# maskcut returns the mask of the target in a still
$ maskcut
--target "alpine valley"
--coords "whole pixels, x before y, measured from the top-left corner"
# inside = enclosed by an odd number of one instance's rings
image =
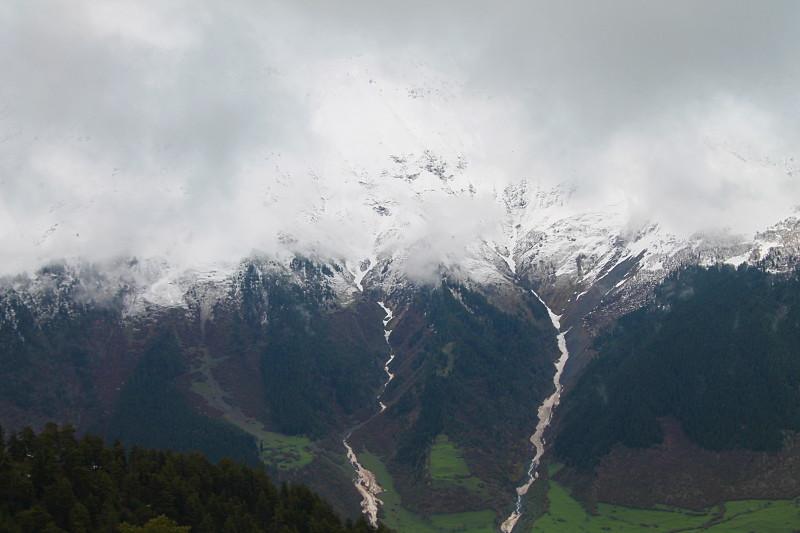
[[[729,520],[724,503],[745,500],[789,500],[800,496],[800,247],[800,218],[790,217],[751,237],[721,232],[676,237],[654,222],[637,222],[624,199],[588,199],[577,185],[546,187],[524,180],[499,190],[478,190],[467,178],[465,158],[423,151],[394,156],[369,172],[353,170],[344,180],[359,193],[357,206],[321,191],[317,209],[300,215],[358,227],[367,246],[338,253],[286,233],[278,250],[253,254],[236,262],[179,266],[158,258],[131,257],[96,263],[68,260],[50,263],[33,272],[4,278],[0,287],[0,424],[7,430],[57,421],[131,445],[201,451],[213,460],[225,456],[253,464],[263,463],[275,478],[306,483],[351,518],[361,513],[398,531],[526,531],[540,527],[555,531],[565,498],[581,501],[588,520],[610,509],[689,509],[704,528]],[[475,205],[474,212],[441,212],[443,217],[462,216],[464,231],[437,241],[453,243],[430,251],[424,241],[405,238],[432,198],[440,205]],[[610,529],[631,525],[622,518]]]

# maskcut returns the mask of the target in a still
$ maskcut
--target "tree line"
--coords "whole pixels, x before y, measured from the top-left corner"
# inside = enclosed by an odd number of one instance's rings
[[[11,533],[77,533],[92,532],[109,533],[143,531],[210,533],[274,532],[279,533],[360,533],[390,531],[381,525],[373,529],[362,516],[354,522],[349,519],[342,521],[327,503],[303,485],[274,485],[264,470],[224,459],[215,464],[196,451],[187,454],[134,447],[128,451],[118,441],[108,447],[100,437],[91,435],[78,438],[72,426],[49,423],[38,436],[30,428],[4,435],[0,427],[0,531]]]

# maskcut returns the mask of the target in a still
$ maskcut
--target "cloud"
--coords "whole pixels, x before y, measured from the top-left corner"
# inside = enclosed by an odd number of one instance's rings
[[[357,259],[370,255],[372,243],[390,218],[407,233],[385,242],[414,248],[421,263],[453,259],[474,233],[492,236],[502,215],[488,205],[494,191],[523,178],[548,185],[577,180],[585,197],[625,195],[639,218],[656,218],[683,233],[711,225],[752,233],[800,202],[796,148],[800,139],[800,45],[795,37],[800,8],[795,2],[681,1],[655,5],[626,0],[610,2],[504,2],[499,6],[480,1],[406,2],[243,1],[223,4],[209,1],[76,1],[34,0],[0,5],[0,269],[9,273],[62,255],[104,259],[121,254],[157,255],[184,262],[230,259],[287,245]],[[425,153],[435,153],[448,167],[450,182],[429,174],[412,181],[397,176],[418,170]],[[486,214],[479,224],[465,223],[477,209]]]

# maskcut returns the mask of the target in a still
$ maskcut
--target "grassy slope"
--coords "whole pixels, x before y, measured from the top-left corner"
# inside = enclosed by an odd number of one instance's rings
[[[272,432],[265,432],[266,439],[258,441],[263,448],[261,455],[262,461],[269,466],[283,470],[295,468],[300,468],[312,462],[314,458],[313,445],[311,441],[305,437],[295,436],[290,436]]]
[[[441,532],[493,533],[497,532],[494,522],[495,513],[491,510],[444,514],[439,514],[431,515],[429,519],[436,531]]]
[[[399,531],[413,533],[427,533],[436,531],[416,515],[407,510],[402,506],[400,497],[386,468],[378,457],[370,452],[365,451],[358,454],[360,463],[374,474],[384,491],[378,497],[385,503],[381,508],[382,514],[379,518],[391,528]]]
[[[715,532],[792,531],[800,525],[800,500],[752,500],[728,502],[724,505],[698,512],[663,505],[653,509],[635,509],[598,503],[596,515],[589,515],[578,502],[571,498],[566,489],[557,483],[551,481],[548,493],[550,504],[548,512],[534,523],[532,531],[545,531],[549,533],[570,532],[617,532],[632,533],[636,532],[703,531]]]
[[[310,440],[304,437],[286,435],[268,431],[261,422],[247,416],[237,407],[230,403],[230,394],[225,391],[216,380],[212,371],[217,362],[209,354],[207,349],[201,349],[200,354],[198,371],[199,377],[203,381],[192,381],[191,386],[192,392],[200,395],[208,406],[221,412],[224,419],[255,437],[258,443],[261,459],[266,465],[283,470],[302,467],[308,464],[313,460],[314,446]]]
[[[480,492],[480,479],[472,475],[460,452],[444,434],[439,434],[431,447],[429,459],[429,474],[435,484],[458,486],[463,487],[474,492]]]
[[[435,514],[425,519],[413,514],[402,506],[401,499],[386,468],[377,456],[368,452],[361,452],[358,457],[363,466],[373,472],[384,490],[379,496],[384,503],[381,509],[380,520],[396,531],[406,533],[447,533],[451,532],[476,533],[493,533],[497,530],[494,525],[494,512],[490,510],[484,510],[461,513]]]

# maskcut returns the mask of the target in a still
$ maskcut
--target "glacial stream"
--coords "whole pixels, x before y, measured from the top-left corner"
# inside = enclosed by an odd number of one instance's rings
[[[544,433],[551,422],[554,409],[558,406],[563,388],[561,381],[563,370],[569,357],[569,353],[567,349],[565,336],[567,332],[561,332],[560,315],[554,314],[534,291],[534,294],[546,308],[553,325],[558,330],[557,341],[561,356],[555,364],[556,371],[553,378],[555,390],[538,408],[538,422],[534,433],[530,438],[535,454],[529,466],[527,482],[516,489],[517,495],[515,510],[501,525],[501,532],[510,533],[513,529],[522,515],[522,499],[538,476],[538,466],[544,451],[545,442]]]
[[[342,442],[347,451],[347,457],[356,474],[354,485],[362,497],[361,505],[362,513],[367,516],[369,523],[373,526],[377,526],[377,513],[383,502],[377,495],[385,490],[378,484],[374,474],[361,465],[356,454],[348,442],[349,438],[353,431],[368,423],[372,417],[351,429]],[[380,399],[394,375],[390,371],[389,366],[395,356],[388,339],[392,333],[388,326],[393,317],[393,312],[381,302],[377,302],[386,314],[383,320],[384,332],[384,337],[389,347],[389,357],[383,368],[388,376],[377,399],[382,411],[387,407]],[[358,288],[363,290],[359,282]]]

